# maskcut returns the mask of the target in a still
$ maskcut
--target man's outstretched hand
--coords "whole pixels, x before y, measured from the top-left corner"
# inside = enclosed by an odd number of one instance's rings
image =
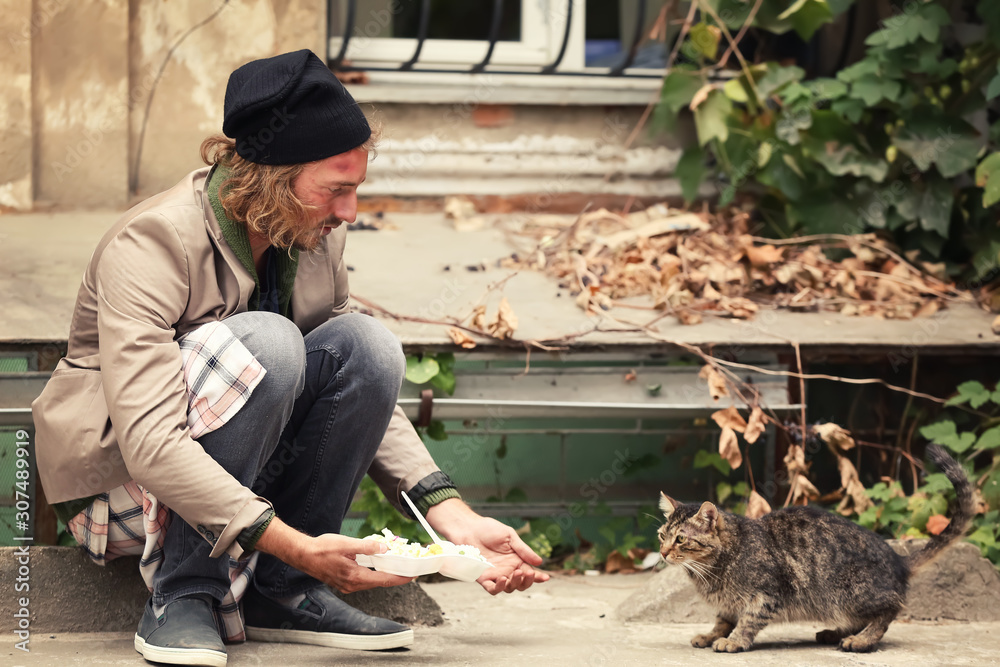
[[[326,534],[315,537],[308,536],[295,530],[275,517],[269,525],[257,543],[256,548],[260,551],[271,554],[293,567],[323,582],[342,593],[349,593],[379,587],[395,586],[411,582],[412,578],[372,571],[357,564],[355,554],[383,554],[388,547],[373,540],[361,540],[336,534]]]
[[[493,595],[503,592],[523,591],[535,583],[540,583],[549,580],[549,575],[534,568],[542,564],[543,559],[524,543],[513,529],[491,518],[480,516],[459,499],[451,498],[431,507],[427,513],[428,522],[444,538],[456,544],[467,544],[478,548],[482,554],[494,567],[489,568],[477,581],[486,591]]]

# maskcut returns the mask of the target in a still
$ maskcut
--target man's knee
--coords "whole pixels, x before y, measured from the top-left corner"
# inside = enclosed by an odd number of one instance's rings
[[[305,351],[303,338],[298,328],[291,320],[275,313],[255,311],[242,313],[226,319],[225,322],[267,372],[264,381],[270,384],[280,384],[297,395],[304,385]]]
[[[333,347],[350,360],[349,362],[368,369],[378,369],[377,373],[372,375],[398,391],[405,373],[405,359],[399,339],[382,324],[372,317],[358,313],[350,313],[334,318],[323,325],[322,335],[328,336]]]

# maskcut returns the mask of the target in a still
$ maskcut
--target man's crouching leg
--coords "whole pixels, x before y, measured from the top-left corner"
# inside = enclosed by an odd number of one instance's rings
[[[345,314],[322,324],[306,336],[306,382],[278,447],[253,487],[259,494],[273,502],[278,516],[291,526],[310,535],[339,532],[355,492],[371,464],[391,418],[405,371],[405,359],[398,339],[374,318],[359,314]],[[413,640],[412,630],[390,620],[368,616],[344,603],[319,581],[262,552],[252,584],[243,601],[248,639],[293,642],[357,649],[378,650],[409,645]]]
[[[137,649],[149,660],[171,664],[226,665],[226,651],[211,608],[223,600],[230,587],[228,557],[214,558],[209,556],[213,546],[197,531],[173,512],[163,545],[163,561],[154,578],[154,593],[145,610],[135,641]],[[251,487],[262,467],[274,451],[283,427],[290,417],[295,399],[303,389],[305,377],[305,350],[302,335],[290,320],[269,312],[246,312],[227,318],[224,323],[267,371],[247,402],[225,425],[197,439],[204,450],[228,472],[247,487]],[[182,469],[168,474],[183,475]]]

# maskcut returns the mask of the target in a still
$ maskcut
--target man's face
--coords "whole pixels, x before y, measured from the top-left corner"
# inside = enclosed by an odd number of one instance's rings
[[[312,250],[318,245],[320,238],[345,222],[349,224],[355,222],[357,210],[357,188],[367,177],[368,151],[359,148],[317,162],[308,164],[292,184],[293,191],[300,200],[317,208],[315,215],[304,223],[311,232],[302,238],[300,250]]]

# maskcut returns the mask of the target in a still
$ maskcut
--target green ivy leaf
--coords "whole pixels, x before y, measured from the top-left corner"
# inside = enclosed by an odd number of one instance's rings
[[[979,438],[975,446],[977,450],[995,449],[1000,448],[1000,426],[996,426],[984,432]]]
[[[733,491],[733,487],[729,484],[725,482],[720,482],[716,488],[716,492],[717,502],[721,505],[729,498]]]
[[[888,172],[888,164],[884,159],[863,153],[852,145],[838,145],[834,142],[827,142],[821,145],[813,141],[804,142],[804,148],[809,156],[824,167],[828,172],[836,176],[851,175],[868,178],[876,182],[883,181]]]
[[[914,43],[922,39],[928,42],[936,42],[939,38],[941,27],[947,25],[951,22],[949,14],[940,5],[928,3],[922,6],[915,12],[902,14],[889,18],[884,21],[885,28],[868,37],[865,42],[870,46],[883,46],[894,49]]]
[[[922,436],[936,443],[944,446],[956,453],[960,454],[972,447],[976,440],[975,434],[970,432],[957,433],[955,424],[951,421],[947,420],[923,427],[920,430]]]
[[[979,408],[981,405],[990,400],[990,391],[985,388],[980,382],[974,380],[961,383],[956,389],[958,393],[949,399],[945,404],[949,406],[954,405],[959,405],[968,402],[975,408]]]
[[[721,90],[716,89],[711,91],[706,99],[694,111],[695,122],[699,141],[699,145],[703,146],[713,139],[724,141],[728,138],[729,131],[727,120],[729,115],[732,111],[732,103]]]
[[[711,452],[704,450],[700,450],[696,452],[693,462],[694,468],[705,468],[711,466],[715,467],[722,475],[727,475],[731,472],[731,468],[727,461],[720,456],[717,452]]]
[[[992,531],[985,527],[980,527],[970,534],[967,539],[972,542],[985,546],[996,546],[997,544],[996,538]]]
[[[438,374],[440,368],[438,362],[433,358],[429,356],[425,356],[421,359],[409,355],[406,360],[406,366],[405,379],[415,384],[423,384],[431,380],[434,376]]]
[[[850,96],[860,99],[868,106],[872,106],[884,99],[891,101],[898,101],[902,88],[901,84],[897,81],[874,75],[865,75],[852,82]]]
[[[684,199],[687,204],[693,201],[697,198],[699,188],[707,171],[704,161],[705,157],[704,150],[699,146],[693,146],[684,151],[675,168],[675,175],[679,179]]]
[[[1000,201],[1000,153],[993,153],[984,159],[978,166],[975,174],[977,186],[984,188],[983,199],[983,206],[988,207]]]
[[[728,80],[723,86],[723,91],[729,99],[735,102],[744,104],[749,102],[749,96],[743,82],[743,77]]]
[[[848,87],[844,82],[831,78],[819,78],[808,82],[805,84],[813,93],[817,98],[824,99],[831,99],[843,97],[848,91]]]
[[[879,64],[874,58],[865,58],[837,73],[837,79],[845,83],[850,83],[857,80],[866,75],[881,75]]]
[[[442,367],[438,374],[431,378],[430,382],[432,386],[442,390],[450,396],[454,394],[456,383],[456,379],[453,371],[447,371]]]
[[[842,98],[834,101],[831,105],[831,110],[842,116],[853,123],[859,123],[867,107],[861,100],[854,98]]]
[[[438,420],[432,420],[426,429],[427,436],[436,441],[443,441],[449,439],[445,429],[444,423]]]
[[[786,213],[790,222],[794,225],[801,225],[806,234],[834,234],[853,233],[848,225],[856,225],[857,213],[846,200],[830,193],[820,194],[814,193],[813,196],[804,197],[801,201],[789,203],[786,207]]]
[[[766,99],[789,84],[800,81],[805,75],[804,70],[798,67],[792,66],[785,67],[772,63],[766,63],[767,70],[760,78],[756,80],[756,88],[762,99]]]
[[[805,109],[792,111],[785,110],[779,116],[775,128],[775,133],[777,138],[793,146],[799,144],[801,137],[800,131],[806,130],[812,126],[812,115]]]
[[[710,60],[715,60],[721,36],[721,32],[718,27],[702,22],[692,26],[689,32],[689,39],[695,50]]]
[[[833,12],[825,0],[798,0],[777,18],[782,19],[790,18],[794,29],[804,41],[809,41],[821,26],[831,21],[833,17]]]
[[[932,473],[925,476],[924,484],[920,487],[920,491],[929,494],[943,493],[953,488],[951,481],[942,473]]]
[[[939,172],[946,178],[952,178],[975,167],[981,141],[976,130],[963,120],[942,115],[934,115],[910,120],[893,136],[893,144],[909,156],[920,171],[927,171],[932,164],[937,166]]]
[[[703,82],[700,76],[686,69],[674,67],[664,79],[660,95],[660,102],[666,109],[675,114],[689,105],[696,92],[702,87]]]

